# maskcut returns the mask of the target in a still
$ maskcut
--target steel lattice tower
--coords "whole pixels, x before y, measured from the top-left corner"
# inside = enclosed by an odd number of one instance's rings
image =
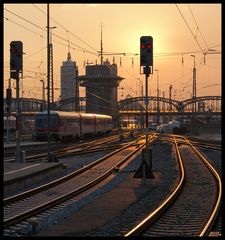
[[[50,61],[50,70],[49,74],[51,75],[49,76],[50,82],[50,90],[51,88],[50,95],[50,100],[52,104],[54,101],[54,87],[53,72],[53,51],[52,36],[52,31],[50,33],[49,49]],[[52,29],[57,28],[55,27],[49,27],[51,31]]]
[[[50,89],[51,87],[50,96],[50,100],[52,104],[54,101],[54,87],[53,72],[53,46],[51,42],[49,46],[50,58]]]

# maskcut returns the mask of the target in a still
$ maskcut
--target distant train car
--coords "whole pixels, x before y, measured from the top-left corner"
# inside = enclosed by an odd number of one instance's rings
[[[173,120],[168,123],[166,124],[161,124],[161,125],[157,127],[156,132],[161,133],[165,133],[170,134],[174,133],[175,134],[185,134],[186,132],[186,128],[182,126],[181,125],[179,121]]]
[[[168,123],[171,127],[172,128],[180,128],[180,122],[175,120],[171,120],[173,121],[169,121]]]
[[[112,116],[93,114],[88,114],[73,112],[50,111],[50,140],[59,140],[63,141],[68,139],[77,138],[83,138],[88,136],[102,134],[110,132],[112,129]],[[48,116],[47,111],[43,111],[45,112],[40,112],[36,114],[35,122],[35,126],[34,139],[36,140],[47,139],[48,131]]]
[[[36,113],[36,112],[21,112],[20,114],[20,118],[21,124],[20,122],[21,128],[22,135],[23,134],[32,134],[34,130],[35,124],[35,119],[34,121]],[[12,112],[11,115],[15,117],[16,117],[16,112]]]
[[[11,130],[16,130],[16,117],[12,116],[6,117],[5,115],[4,118],[4,130],[10,129]]]
[[[106,134],[112,131],[113,126],[112,125],[112,117],[108,115],[105,115],[95,114],[96,120],[96,132],[97,136],[99,134]]]
[[[156,132],[161,133],[169,133],[167,134],[172,133],[173,133],[172,125],[170,124],[161,124],[161,125],[157,127]]]
[[[11,140],[15,138],[16,134],[16,117],[12,116],[6,117],[5,115],[4,118],[4,140],[8,139],[7,138],[7,135],[8,133]]]
[[[174,134],[186,134],[187,130],[185,126],[181,123],[179,121],[173,120],[174,121],[170,121],[169,124],[171,124],[173,131]]]

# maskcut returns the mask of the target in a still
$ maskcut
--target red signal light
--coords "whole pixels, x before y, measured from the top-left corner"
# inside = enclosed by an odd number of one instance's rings
[[[143,44],[141,44],[141,49],[144,49],[145,47],[145,45]]]
[[[152,48],[151,44],[147,44],[146,47],[146,48],[150,48],[148,49]]]

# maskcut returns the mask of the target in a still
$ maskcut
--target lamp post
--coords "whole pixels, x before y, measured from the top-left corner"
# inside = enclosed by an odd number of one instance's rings
[[[42,82],[42,102],[43,100],[42,107],[42,111],[44,111],[46,107],[44,106],[46,105],[45,102],[45,83],[43,79],[41,79],[40,82]]]
[[[45,84],[44,80],[41,79],[40,82],[42,82],[42,100],[45,101]]]
[[[157,125],[159,125],[160,112],[159,107],[159,78],[158,74],[159,70],[157,69],[154,70],[157,72]]]
[[[139,78],[136,79],[139,80],[139,84],[140,96],[143,97],[144,96],[143,89],[143,81]]]

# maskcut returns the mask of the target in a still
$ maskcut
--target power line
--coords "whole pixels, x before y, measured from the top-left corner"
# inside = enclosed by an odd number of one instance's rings
[[[200,51],[198,50],[194,51],[192,51],[180,53],[181,52],[169,53],[155,53],[156,56],[154,57],[159,58],[164,58],[168,56],[172,56],[190,54],[194,53],[198,53]],[[45,37],[41,35],[39,33],[35,32],[32,30],[14,21],[9,19],[9,18],[4,17],[5,19],[10,21],[29,31],[42,37]],[[57,43],[66,47],[67,47],[67,45],[63,43],[59,42],[55,40],[53,42]],[[209,52],[206,54],[221,54],[221,52]],[[212,46],[209,48],[214,48],[220,46],[221,46],[221,44],[217,44],[217,45]],[[138,55],[140,54],[126,53],[121,53],[124,55],[128,54]],[[126,57],[122,57],[122,59],[130,59],[131,57]],[[72,47],[73,50],[77,50],[82,51],[84,50],[76,49]],[[39,51],[37,52],[32,54],[31,57],[34,54],[38,53]],[[139,58],[139,56],[137,57],[133,57],[131,58]],[[114,53],[115,55],[115,52],[112,52],[110,55]],[[41,48],[40,52],[42,50]],[[44,30],[46,29],[41,29]],[[120,52],[119,54],[121,54]]]
[[[28,28],[27,28],[20,24],[14,21],[9,19],[10,18],[3,17],[7,20],[13,22],[13,23],[18,25],[23,28],[34,33],[35,34],[40,35],[38,36],[44,37],[42,35],[36,32],[35,32],[32,30]]]
[[[40,36],[41,37],[45,37],[45,38],[47,37],[43,36],[36,32],[28,28],[23,26],[24,25],[18,24],[18,23],[14,21],[9,19],[9,18],[4,17],[5,19],[10,21],[14,23],[15,24],[16,24],[21,27],[24,28],[29,31]],[[54,43],[57,43],[64,46],[69,47],[67,45],[56,40],[53,40]],[[80,49],[76,49],[72,47],[73,50],[82,51],[82,52],[84,51]],[[44,30],[46,29],[41,29]]]
[[[208,50],[208,46],[201,32],[199,27],[195,18],[192,10],[189,4],[188,5],[188,6],[191,12],[193,18],[197,27],[197,31],[198,29],[204,42]]]
[[[69,33],[75,37],[83,43],[90,47],[92,49],[96,51],[97,53],[97,50],[81,39],[73,33],[71,32],[66,28],[56,21],[51,17],[50,17],[52,20],[53,21],[66,31],[68,33]],[[46,15],[48,14],[46,13],[34,4],[32,4],[33,6]]]
[[[45,31],[47,30],[45,29],[44,29],[36,24],[31,22],[28,20],[16,14],[11,11],[4,8],[4,10],[18,17],[19,18],[20,18],[25,21]]]
[[[201,50],[202,54],[203,52],[203,51],[199,43],[196,38],[196,37],[193,33],[186,20],[182,13],[177,5],[178,4],[175,4],[184,21],[189,29],[197,44]]]
[[[155,56],[157,58],[159,57],[172,56],[184,54],[190,54],[200,52],[198,51],[188,51],[190,52],[178,53],[156,53]],[[128,56],[126,55],[131,55],[139,57],[137,53],[129,53],[109,52],[105,52],[105,55],[123,55],[128,57],[126,58],[131,58]],[[26,18],[21,17],[18,15],[4,8],[4,10],[5,10],[31,24],[39,28],[44,31],[48,31],[47,30],[35,24],[30,21],[25,19]],[[98,54],[96,53],[94,53],[87,50],[73,43],[70,43],[81,49],[76,49],[72,48],[73,50],[77,50],[90,53],[96,55]],[[16,24],[20,26],[21,27],[25,28],[25,29],[30,31],[42,37],[44,37],[38,33],[33,31],[33,30],[27,28],[5,17],[5,19],[11,21]],[[68,40],[57,35],[57,34],[51,33],[55,36],[67,42],[68,42]],[[55,40],[53,41],[67,47],[67,45],[62,43]],[[68,30],[62,26],[61,25],[67,32]],[[209,53],[212,54],[216,54],[215,52],[213,53]],[[203,51],[201,48],[201,52]],[[132,57],[135,58],[137,57]],[[40,11],[42,11],[41,9]],[[217,44],[216,46],[218,46]],[[160,56],[157,56],[158,55]]]
[[[27,57],[25,58],[30,57],[42,51],[48,47],[46,46],[37,51],[28,56],[25,56]]]
[[[6,20],[10,21],[23,28],[31,32],[40,36],[41,37],[45,37],[45,38],[47,37],[43,36],[40,34],[26,27],[25,27],[22,25],[8,18],[4,17]],[[66,47],[68,47],[66,44],[59,42],[55,40],[53,42],[60,44]],[[77,49],[76,50],[84,52],[82,51],[84,50]],[[72,47],[73,51],[74,50],[76,49]],[[41,29],[44,30],[46,29]]]
[[[36,27],[37,27],[46,32],[48,30],[46,29],[41,27],[34,23],[33,23],[30,21],[12,12],[11,11],[4,8],[4,10],[5,10],[16,16],[21,19],[31,24]],[[71,42],[71,44],[81,49],[85,52],[87,52],[91,54],[97,55],[97,53],[94,53],[85,49],[85,48],[79,46]],[[67,42],[69,42],[64,38],[63,37],[56,35],[58,34],[52,33],[52,35],[53,35]]]

